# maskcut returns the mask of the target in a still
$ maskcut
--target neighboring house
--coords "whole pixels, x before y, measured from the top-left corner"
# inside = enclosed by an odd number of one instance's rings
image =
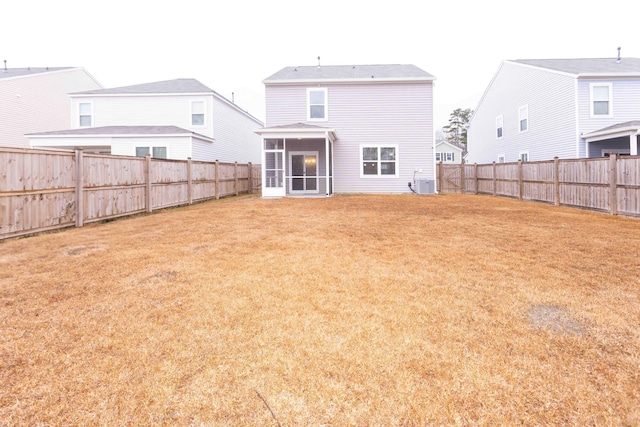
[[[466,149],[462,146],[452,142],[442,141],[438,143],[437,142],[436,147],[435,158],[436,162],[441,162],[447,164],[461,164],[466,154]]]
[[[351,65],[347,66],[316,66],[286,67],[264,80],[266,99],[266,128],[256,132],[263,137],[263,197],[302,196],[328,196],[334,193],[410,193],[417,180],[430,181],[432,193],[435,180],[435,167],[433,133],[433,86],[434,76],[413,65]]]
[[[203,161],[246,162],[259,163],[261,159],[260,139],[254,132],[263,127],[262,122],[216,92],[194,79],[177,79],[116,88],[71,93],[71,129],[29,135],[33,147],[82,148],[89,151],[131,156],[143,156],[147,154],[160,158],[181,159],[190,158]]]
[[[640,130],[640,58],[619,58],[599,59],[548,59],[503,61],[480,101],[470,122],[468,133],[468,162],[481,163],[547,160],[555,158],[581,158],[606,156],[610,154],[638,155],[638,134]]]
[[[25,68],[6,68],[0,69],[0,146],[28,148],[30,143],[24,134],[51,130],[67,128],[71,121],[71,111],[68,93],[73,92],[99,89],[103,86],[83,68],[75,67],[37,68],[33,67]]]

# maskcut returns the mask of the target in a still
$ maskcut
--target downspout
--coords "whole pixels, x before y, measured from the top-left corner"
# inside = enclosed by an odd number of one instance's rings
[[[328,131],[325,131],[325,175],[326,179],[325,184],[326,188],[325,191],[327,198],[330,194],[329,167],[329,142]]]

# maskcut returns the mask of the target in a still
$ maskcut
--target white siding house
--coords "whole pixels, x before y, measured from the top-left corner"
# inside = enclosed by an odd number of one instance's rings
[[[445,141],[440,141],[442,142],[437,143],[435,149],[435,158],[436,162],[441,162],[445,164],[461,164],[466,153],[464,149],[456,144]]]
[[[327,66],[287,67],[264,80],[266,99],[266,128],[258,132],[263,137],[263,196],[327,196],[334,193],[409,193],[415,184],[415,178],[435,181],[435,169],[433,135],[433,76],[413,65],[363,65],[359,66]]]
[[[103,86],[83,68],[73,67],[58,67],[54,68],[6,68],[0,69],[0,146],[28,148],[29,142],[25,134],[44,131],[64,129],[69,126],[71,114],[70,103],[68,93],[73,92],[99,89]]]
[[[88,91],[71,94],[71,113],[70,128],[63,132],[46,132],[30,136],[32,147],[81,147],[87,150],[105,152],[118,155],[143,155],[147,152],[153,156],[180,159],[190,158],[201,161],[246,162],[259,163],[261,158],[260,138],[254,133],[264,125],[238,106],[193,78],[171,80],[117,88]],[[76,145],[70,145],[70,141],[77,141]]]
[[[552,59],[503,61],[480,101],[471,119],[468,134],[468,152],[467,161],[478,163],[548,160],[555,157],[568,158],[601,157],[611,153],[628,154],[637,154],[640,113],[640,58],[603,58],[599,59]]]

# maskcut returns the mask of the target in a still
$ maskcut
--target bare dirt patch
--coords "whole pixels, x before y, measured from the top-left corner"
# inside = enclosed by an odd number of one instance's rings
[[[205,425],[209,426],[299,425],[640,425],[640,263],[640,220],[502,199],[476,196],[353,195],[319,199],[288,199],[232,198],[0,243],[0,425]]]

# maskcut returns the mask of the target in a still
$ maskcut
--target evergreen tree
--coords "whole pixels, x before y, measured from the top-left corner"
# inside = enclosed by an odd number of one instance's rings
[[[457,108],[450,114],[449,125],[443,127],[443,130],[446,134],[446,141],[461,144],[466,147],[467,141],[467,130],[471,116],[474,112],[469,108],[465,109]]]

